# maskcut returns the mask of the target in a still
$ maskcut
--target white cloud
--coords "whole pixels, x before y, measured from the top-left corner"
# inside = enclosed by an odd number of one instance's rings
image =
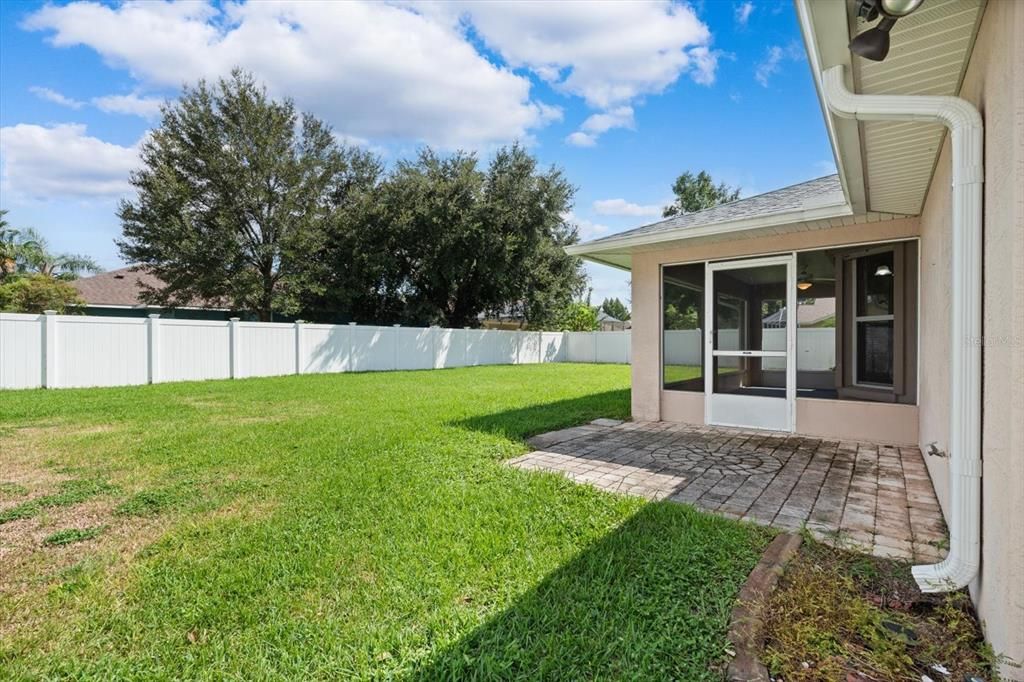
[[[565,138],[565,142],[571,145],[579,147],[592,147],[596,145],[596,136],[579,131],[577,131],[570,134]]]
[[[605,225],[591,221],[576,214],[570,211],[561,217],[568,222],[574,224],[578,227],[581,241],[586,241],[604,236],[610,233],[611,229]]]
[[[160,107],[164,100],[158,97],[144,97],[133,93],[128,95],[110,95],[93,98],[92,103],[103,112],[134,115],[146,118],[156,118],[160,112]]]
[[[747,1],[740,4],[734,8],[735,22],[741,27],[746,27],[750,17],[755,8],[754,3],[749,1]]]
[[[585,120],[581,127],[584,132],[599,134],[603,133],[613,128],[623,127],[632,129],[634,126],[634,113],[632,107],[626,106],[622,106],[611,110],[592,115]]]
[[[710,49],[711,33],[689,5],[658,0],[645,2],[541,3],[501,1],[427,4],[427,12],[451,21],[460,19],[515,68],[526,68],[561,92],[582,97],[589,106],[599,111],[565,139],[566,143],[587,148],[595,145],[600,134],[614,127],[634,128],[632,103],[645,95],[658,94],[685,74],[699,84],[710,85],[715,81],[719,52]]]
[[[705,47],[711,42],[711,33],[689,5],[658,0],[642,2],[586,2],[536,3],[510,1],[439,3],[429,6],[426,12],[460,18],[470,23],[484,42],[515,68],[527,68],[562,92],[583,97],[592,108],[605,109],[629,102],[640,96],[659,93],[685,73],[694,70],[692,48]],[[707,75],[699,73],[696,77],[703,83]]]
[[[764,59],[758,63],[755,69],[755,79],[764,87],[768,87],[771,77],[780,72],[782,62],[787,60],[796,61],[804,58],[804,52],[798,43],[792,43],[788,46],[772,45],[767,48]]]
[[[591,115],[582,124],[579,130],[571,134],[566,138],[566,142],[575,146],[590,147],[595,145],[598,137],[609,130],[615,128],[626,128],[633,129],[635,125],[633,108],[629,106],[619,106],[607,111]]]
[[[117,196],[129,192],[128,174],[138,163],[137,147],[125,147],[109,143],[87,135],[85,126],[80,124],[63,124],[50,127],[26,124],[0,128],[0,156],[2,163],[0,170],[0,186],[10,194],[32,198]]]
[[[654,217],[661,216],[662,211],[662,207],[658,205],[642,205],[626,201],[625,199],[615,198],[615,199],[596,200],[593,204],[594,211],[601,215],[627,216],[634,217]]]
[[[301,107],[329,120],[341,133],[368,138],[421,140],[444,146],[488,144],[528,136],[529,131],[558,117],[559,109],[530,100],[530,79],[491,63],[474,48],[458,26],[447,25],[412,9],[383,3],[335,2],[287,2],[270,1],[223,5],[223,10],[206,3],[129,2],[113,7],[87,2],[45,6],[25,19],[25,28],[49,31],[52,44],[62,47],[85,45],[97,51],[112,67],[127,69],[141,84],[172,88],[197,79],[224,76],[235,64],[253,72],[275,96],[291,95]]]
[[[80,101],[68,97],[50,88],[39,86],[30,86],[29,91],[41,99],[63,106],[75,109],[80,109],[84,103]]]

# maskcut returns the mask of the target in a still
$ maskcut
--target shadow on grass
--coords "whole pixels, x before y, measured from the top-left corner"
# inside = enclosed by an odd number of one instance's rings
[[[453,422],[453,425],[473,430],[496,434],[515,439],[522,439],[538,434],[588,422],[600,417],[628,419],[630,412],[630,389],[622,389],[591,394],[579,397],[473,417]]]
[[[409,674],[409,680],[515,679],[721,679],[728,616],[738,589],[756,562],[770,535],[762,529],[702,514],[682,505],[658,503],[647,505],[615,530],[554,572],[507,608]]]

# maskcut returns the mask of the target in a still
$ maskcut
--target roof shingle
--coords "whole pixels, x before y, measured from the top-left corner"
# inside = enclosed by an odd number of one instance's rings
[[[587,242],[591,244],[687,228],[694,228],[781,213],[787,213],[809,207],[843,203],[846,199],[837,173],[780,189],[726,203],[696,212],[677,215],[664,220]]]

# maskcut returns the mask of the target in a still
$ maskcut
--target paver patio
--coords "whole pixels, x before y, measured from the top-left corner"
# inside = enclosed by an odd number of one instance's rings
[[[692,504],[703,510],[788,530],[805,527],[821,541],[886,557],[926,562],[939,560],[945,553],[946,529],[921,452],[915,447],[897,446],[661,422],[621,422],[614,420],[596,420],[590,424],[538,435],[528,441],[536,450],[508,462],[522,469],[562,473],[575,481],[614,492]]]

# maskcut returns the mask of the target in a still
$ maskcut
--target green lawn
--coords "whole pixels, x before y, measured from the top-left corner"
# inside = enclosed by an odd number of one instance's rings
[[[600,417],[627,417],[629,367],[563,364],[415,372],[308,376],[106,389],[0,393],[0,678],[295,679],[397,678],[402,679],[719,679],[727,617],[734,595],[769,537],[761,529],[707,516],[686,507],[609,495],[553,475],[523,472],[501,462],[526,450],[522,437]]]

